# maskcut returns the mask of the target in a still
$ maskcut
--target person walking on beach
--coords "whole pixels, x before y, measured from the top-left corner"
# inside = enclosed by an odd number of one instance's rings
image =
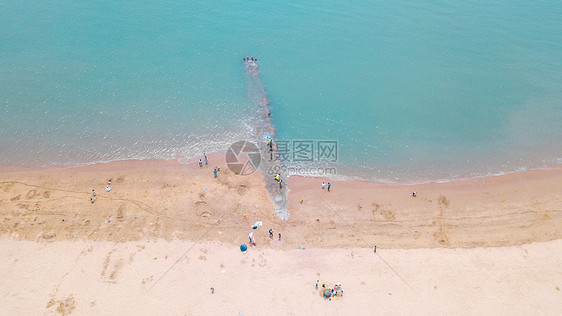
[[[95,198],[96,194],[96,193],[94,189],[92,189],[92,194]]]
[[[210,290],[211,290],[211,294],[214,294],[214,287],[211,287]]]
[[[279,233],[278,236],[279,242],[281,239],[281,233]]]
[[[215,167],[213,174],[214,174],[214,178],[217,178],[217,170]]]
[[[203,160],[199,159],[199,166],[202,167],[202,161]]]
[[[273,233],[272,229],[269,229],[270,240],[271,239],[273,238]]]
[[[325,182],[322,182],[322,189],[325,189]]]
[[[204,154],[205,164],[208,165],[208,158],[205,152]]]
[[[318,290],[319,280],[316,280],[316,287],[315,285],[316,289],[317,290]]]
[[[91,197],[91,203],[92,205],[95,201],[93,197]]]
[[[109,185],[107,186],[106,187],[106,191],[109,192],[110,192],[111,189]]]
[[[413,191],[412,196],[414,197],[418,196],[417,195],[416,191]]]
[[[282,184],[283,180],[280,180],[279,183],[279,189],[282,189]]]
[[[327,190],[329,192],[331,188],[331,183],[328,183]]]

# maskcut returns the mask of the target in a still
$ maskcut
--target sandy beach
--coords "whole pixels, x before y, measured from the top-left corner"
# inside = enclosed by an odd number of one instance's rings
[[[239,315],[259,315],[266,313],[280,315],[307,315],[312,313],[372,315],[377,314],[561,314],[562,276],[562,171],[561,167],[443,183],[409,184],[385,184],[355,181],[331,181],[331,192],[321,189],[320,183],[328,179],[293,177],[288,179],[291,217],[283,222],[275,216],[260,173],[240,177],[229,171],[221,156],[212,156],[210,165],[199,168],[196,162],[181,164],[174,160],[123,161],[68,168],[47,168],[35,170],[3,170],[0,174],[0,231],[2,278],[0,311],[4,314],[110,314]],[[323,299],[313,285],[316,278],[330,286],[341,281],[345,296],[328,301]],[[256,243],[243,255],[238,246],[247,243],[249,232],[254,232]],[[217,165],[222,167],[218,177],[213,179],[212,169]],[[261,220],[264,225],[254,230],[250,226]],[[95,203],[90,203],[93,188],[96,192]],[[109,178],[112,182],[110,192],[105,191]],[[268,229],[273,229],[274,238],[270,239]]]

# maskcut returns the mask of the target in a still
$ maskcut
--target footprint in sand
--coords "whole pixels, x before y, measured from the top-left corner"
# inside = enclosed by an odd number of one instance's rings
[[[450,202],[447,198],[446,196],[442,195],[440,195],[438,199],[438,204],[441,206],[448,207],[450,203]]]
[[[124,260],[121,258],[114,258],[113,254],[115,250],[114,248],[113,250],[109,252],[105,260],[103,265],[103,269],[101,273],[101,277],[104,282],[109,283],[116,283],[117,279],[119,275],[120,271],[124,265]]]
[[[389,210],[381,210],[380,213],[383,216],[384,220],[389,221],[393,221],[397,218],[396,217],[393,211]]]
[[[144,284],[152,282],[154,278],[153,279],[153,275],[150,275],[149,277],[142,279],[142,284]]]
[[[32,189],[33,190],[28,191],[25,197],[27,199],[31,199],[35,197],[37,193],[36,190]]]
[[[72,294],[70,294],[66,299],[62,300],[54,300],[54,298],[51,298],[47,305],[47,309],[49,309],[54,308],[57,313],[61,315],[69,315],[73,312],[76,307],[76,303],[74,298]]]

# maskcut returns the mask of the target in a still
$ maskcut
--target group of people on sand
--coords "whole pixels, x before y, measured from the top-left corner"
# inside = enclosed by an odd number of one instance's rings
[[[216,166],[213,172],[214,178],[217,178],[218,174],[218,173],[220,170],[220,166]],[[209,165],[208,164],[209,161],[207,156],[205,152],[204,154],[204,157],[205,165]],[[203,167],[203,159],[199,159],[199,163],[198,161],[200,167]]]
[[[97,195],[94,188],[93,190],[92,188],[92,195],[90,199],[92,205],[95,201],[95,199]],[[106,187],[106,192],[110,192],[111,190],[111,179],[109,179],[108,184]]]
[[[321,293],[324,299],[328,299],[330,300],[330,302],[333,297],[338,297],[343,298],[343,289],[340,282],[339,282],[335,284],[333,288],[327,288],[325,283],[322,284]],[[316,280],[316,290],[319,290],[319,280]]]
[[[208,165],[208,158],[205,152],[204,155],[205,165]],[[202,167],[203,165],[203,163],[202,159],[199,159],[199,166]]]

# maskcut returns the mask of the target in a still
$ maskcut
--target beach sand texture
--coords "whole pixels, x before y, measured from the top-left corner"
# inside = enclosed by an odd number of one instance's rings
[[[200,168],[196,162],[186,165],[173,161],[125,161],[70,168],[6,171],[0,174],[0,219],[2,280],[0,310],[2,314],[139,314],[242,315],[334,313],[367,315],[396,313],[407,314],[459,313],[466,314],[562,314],[562,242],[562,168],[529,171],[500,176],[427,184],[382,184],[354,181],[332,181],[332,192],[323,191],[319,183],[328,179],[289,177],[290,219],[280,221],[272,211],[272,204],[259,172],[245,177],[232,174],[219,156],[212,156],[210,165]],[[330,285],[342,281],[345,297],[325,302],[314,288],[316,278]],[[247,242],[249,232],[254,232],[257,245],[243,255],[237,246]],[[216,164],[222,167],[217,179],[213,178],[212,171]],[[263,220],[264,226],[252,231],[251,224]],[[111,192],[105,192],[108,179],[112,179]],[[95,203],[91,204],[92,188],[97,192]],[[276,238],[270,239],[267,231],[272,228]],[[280,231],[283,237],[280,242],[276,237]]]

